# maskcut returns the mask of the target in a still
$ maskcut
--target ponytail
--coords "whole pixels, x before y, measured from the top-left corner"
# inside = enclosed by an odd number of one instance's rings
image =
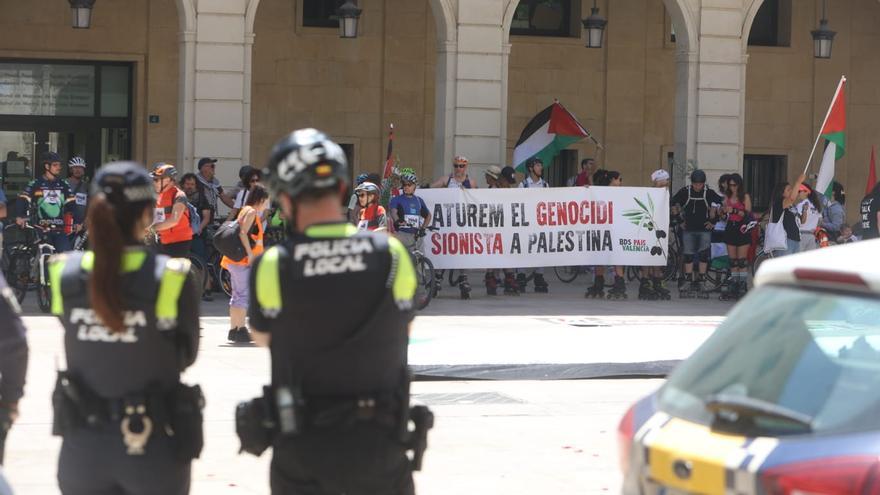
[[[124,328],[123,309],[121,290],[120,266],[126,237],[117,221],[117,208],[109,202],[104,195],[100,194],[90,200],[87,223],[91,246],[94,252],[94,265],[89,284],[89,295],[92,308],[103,323],[112,333],[122,332]]]

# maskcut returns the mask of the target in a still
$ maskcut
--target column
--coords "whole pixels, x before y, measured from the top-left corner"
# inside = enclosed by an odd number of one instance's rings
[[[711,184],[715,183],[722,172],[741,171],[743,150],[745,75],[747,56],[742,38],[743,8],[741,0],[715,0],[711,2],[703,2],[700,12],[700,37],[699,41],[696,128],[696,162],[700,169],[706,170]]]
[[[468,0],[467,6],[458,10],[458,43],[456,57],[456,87],[453,153],[467,156],[471,164],[471,175],[473,179],[481,178],[485,169],[492,165],[504,165],[505,143],[503,131],[506,126],[506,107],[505,88],[507,53],[504,48],[506,37],[502,28],[505,0]],[[443,164],[445,174],[451,170],[451,161]]]
[[[250,59],[253,36],[245,33],[247,0],[200,0],[197,5],[197,27],[195,49],[195,78],[193,140],[193,155],[184,168],[190,170],[195,168],[195,163],[200,157],[208,156],[218,159],[217,175],[222,184],[231,185],[236,182],[238,169],[248,159],[250,84]]]
[[[449,173],[448,169],[455,155],[454,146],[455,137],[456,83],[457,43],[453,41],[442,42],[438,40],[437,48],[438,52],[436,71],[435,94],[434,162],[431,177],[440,177]]]

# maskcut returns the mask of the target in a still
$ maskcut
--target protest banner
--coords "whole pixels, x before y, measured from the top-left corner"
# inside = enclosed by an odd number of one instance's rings
[[[665,266],[667,262],[669,211],[669,193],[667,189],[628,187],[571,187],[567,188],[494,189],[426,189],[416,192],[426,203],[432,215],[432,230],[424,239],[423,252],[438,269],[521,268],[531,267],[608,265]]]

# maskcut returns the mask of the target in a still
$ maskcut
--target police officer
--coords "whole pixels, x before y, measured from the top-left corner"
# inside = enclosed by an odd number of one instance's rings
[[[186,387],[180,383],[180,373],[195,361],[199,339],[199,290],[190,274],[188,261],[154,254],[140,243],[141,234],[152,222],[155,197],[149,174],[138,164],[127,162],[102,166],[95,179],[87,219],[94,251],[72,252],[55,258],[50,266],[53,311],[64,325],[67,370],[59,373],[53,398],[55,410],[54,433],[63,436],[58,473],[59,486],[64,495],[107,493],[122,494],[148,493],[179,494],[189,493],[191,459],[201,450],[201,394],[197,387]]]
[[[275,146],[268,165],[270,187],[277,196],[292,231],[290,241],[267,250],[252,269],[250,316],[255,342],[270,348],[272,367],[271,401],[277,420],[270,477],[272,494],[413,494],[412,465],[405,452],[411,447],[420,459],[426,427],[414,435],[408,434],[409,419],[417,423],[422,417],[410,416],[407,357],[408,328],[413,315],[413,300],[417,283],[411,258],[399,240],[382,233],[360,231],[345,220],[338,207],[346,193],[347,163],[342,148],[314,128],[294,131]],[[408,441],[420,436],[421,450]],[[345,301],[345,310],[340,312],[340,301]]]
[[[28,348],[25,336],[25,329],[19,316],[19,304],[0,272],[0,366],[0,367],[0,465],[3,465],[5,439],[8,431],[17,415],[17,404],[23,393],[28,357]]]

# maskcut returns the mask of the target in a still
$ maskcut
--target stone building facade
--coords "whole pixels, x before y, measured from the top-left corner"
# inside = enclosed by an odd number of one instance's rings
[[[219,157],[221,179],[230,184],[241,163],[263,164],[273,141],[292,128],[313,126],[323,129],[345,144],[357,172],[378,170],[384,158],[389,123],[395,123],[395,155],[426,178],[449,173],[453,155],[469,156],[476,176],[487,166],[509,164],[518,135],[530,118],[557,98],[604,144],[603,150],[586,141],[575,145],[559,164],[570,167],[580,158],[594,155],[602,166],[622,171],[628,185],[646,184],[649,173],[659,167],[671,169],[678,184],[692,166],[707,170],[713,179],[725,171],[742,171],[755,186],[796,176],[804,165],[840,74],[848,75],[848,146],[837,175],[856,197],[864,191],[870,147],[880,141],[880,121],[872,117],[880,107],[880,7],[877,0],[832,0],[826,14],[837,35],[831,60],[813,59],[811,34],[822,14],[822,0],[773,0],[772,41],[749,43],[753,25],[767,36],[766,0],[598,0],[597,5],[608,22],[602,49],[588,49],[578,21],[589,14],[592,0],[570,0],[571,27],[567,33],[539,36],[522,32],[520,0],[358,0],[363,11],[358,39],[340,39],[336,29],[304,23],[305,0],[97,0],[90,30],[72,30],[68,5],[62,0],[1,1],[0,63],[122,62],[131,66],[129,156],[142,161],[173,160],[190,170],[201,156]],[[2,134],[28,122],[4,115],[0,99],[0,147],[10,148]]]

